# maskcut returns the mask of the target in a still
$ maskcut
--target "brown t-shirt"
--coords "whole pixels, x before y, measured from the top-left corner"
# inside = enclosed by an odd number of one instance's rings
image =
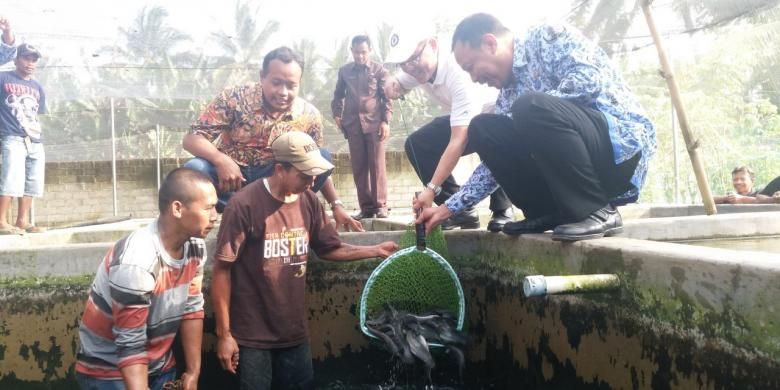
[[[231,275],[230,328],[233,336],[240,345],[256,348],[280,348],[297,345],[306,340],[308,336],[307,318],[305,312],[305,281],[309,247],[319,254],[327,253],[342,244],[334,227],[327,221],[325,213],[315,194],[307,190],[293,203],[284,203],[272,197],[266,188],[263,180],[257,180],[236,193],[231,199],[223,214],[218,235],[215,260],[233,262]]]

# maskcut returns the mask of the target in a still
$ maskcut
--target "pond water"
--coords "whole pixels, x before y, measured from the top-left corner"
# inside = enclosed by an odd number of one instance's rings
[[[765,236],[763,237],[752,237],[733,239],[710,239],[704,240],[678,241],[677,243],[689,245],[702,246],[716,248],[749,251],[756,251],[772,253],[780,253],[780,236]]]

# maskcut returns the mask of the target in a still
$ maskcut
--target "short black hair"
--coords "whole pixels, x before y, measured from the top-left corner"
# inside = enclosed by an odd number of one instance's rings
[[[352,38],[351,45],[353,48],[365,42],[368,46],[369,50],[372,47],[370,38],[366,35],[357,35]]]
[[[282,46],[267,53],[263,60],[261,75],[265,75],[269,67],[270,62],[275,59],[287,64],[292,62],[296,62],[301,68],[302,74],[304,69],[304,61],[303,56],[292,49],[286,46]]]
[[[177,168],[169,172],[161,184],[158,196],[158,206],[160,213],[164,213],[174,201],[179,201],[185,205],[194,201],[197,194],[195,190],[197,184],[201,183],[213,185],[211,178],[199,171],[183,167]]]
[[[452,40],[452,50],[457,42],[462,42],[467,44],[473,48],[479,47],[481,43],[481,39],[484,34],[488,34],[501,35],[510,31],[495,17],[486,13],[476,13],[465,18],[458,24],[454,32]]]

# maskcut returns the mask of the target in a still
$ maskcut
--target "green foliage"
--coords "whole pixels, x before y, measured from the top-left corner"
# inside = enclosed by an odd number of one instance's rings
[[[117,28],[121,43],[83,56],[110,58],[110,63],[94,68],[88,59],[71,68],[56,58],[43,57],[37,77],[46,88],[49,115],[42,117],[49,149],[95,143],[94,149],[112,150],[106,142],[111,132],[110,97],[115,99],[116,136],[134,146],[119,151],[120,159],[155,156],[154,128],[159,124],[165,127],[163,153],[166,158],[181,152],[179,134],[187,129],[204,106],[220,91],[229,86],[257,81],[266,46],[280,29],[278,21],[261,19],[265,14],[254,4],[244,0],[235,2],[233,27],[228,31],[212,32],[212,38],[222,52],[213,56],[186,45],[190,37],[169,25],[168,11],[162,6],[142,7],[129,25]],[[730,171],[736,165],[751,165],[757,173],[757,184],[764,185],[780,173],[780,71],[780,47],[777,0],[715,1],[678,0],[653,6],[673,11],[672,17],[688,29],[713,25],[691,36],[665,35],[689,121],[713,192],[717,194],[731,190]],[[583,2],[576,0],[565,17],[608,50],[657,127],[658,146],[641,199],[642,203],[675,201],[675,165],[678,171],[679,203],[701,203],[695,179],[678,125],[672,126],[671,105],[665,82],[658,74],[658,62],[653,45],[626,51],[638,41],[624,38],[628,35],[646,33],[638,2],[607,0]],[[338,69],[351,60],[349,49],[350,35],[334,43],[332,48],[316,47],[312,40],[300,40],[290,45],[304,54],[306,65],[300,94],[322,111],[326,143],[332,152],[347,152],[347,147],[329,112]],[[419,87],[406,96],[405,101],[395,101],[388,150],[403,150],[403,143],[410,133],[443,112]],[[375,59],[384,58],[389,33],[396,27],[384,23],[371,32]],[[453,26],[438,26],[444,32]],[[688,39],[686,47],[678,43]]]
[[[423,313],[437,309],[443,309],[453,313],[458,313],[460,303],[457,282],[448,270],[448,265],[441,264],[433,257],[426,253],[415,250],[407,254],[396,257],[375,276],[371,288],[367,294],[366,318],[373,318],[382,312],[386,303],[399,310],[404,310],[413,313]],[[427,247],[436,252],[446,259],[448,251],[442,230],[439,226],[427,236]],[[413,225],[402,234],[399,243],[399,248],[407,248],[416,246],[415,232]]]
[[[426,237],[426,246],[440,255],[445,259],[449,257],[446,241],[442,230],[440,226],[438,226],[432,230],[434,231],[429,232]],[[416,235],[414,225],[410,225],[401,236],[399,242],[399,248],[404,248],[416,246]]]

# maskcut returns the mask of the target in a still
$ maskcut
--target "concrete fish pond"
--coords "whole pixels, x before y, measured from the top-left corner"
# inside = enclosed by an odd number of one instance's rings
[[[712,389],[780,389],[780,253],[681,245],[670,241],[714,238],[765,237],[780,236],[780,211],[710,216],[640,216],[626,221],[625,232],[620,236],[569,244],[550,241],[549,235],[508,236],[480,231],[447,232],[448,259],[461,281],[466,301],[466,330],[468,334],[462,384],[459,379],[457,359],[438,356],[430,378],[437,387],[471,389],[485,388]],[[115,236],[132,227],[126,226],[112,233],[109,226],[92,243],[84,232],[76,239],[66,237],[70,230],[44,233],[33,243],[0,237],[0,263],[3,279],[0,289],[0,389],[75,389],[73,367],[77,345],[77,326],[94,270]],[[367,338],[359,329],[356,306],[364,283],[379,261],[332,263],[314,260],[309,267],[307,296],[316,382],[319,388],[374,388],[391,382],[401,388],[421,388],[429,384],[422,365],[400,369],[378,341]],[[576,275],[580,274],[617,274],[621,285],[616,291],[524,298],[522,280],[527,275]],[[235,381],[220,370],[212,351],[214,320],[207,302],[205,350],[201,380],[201,389],[230,389]],[[348,243],[370,243],[398,239],[401,232],[385,231],[342,235]]]

